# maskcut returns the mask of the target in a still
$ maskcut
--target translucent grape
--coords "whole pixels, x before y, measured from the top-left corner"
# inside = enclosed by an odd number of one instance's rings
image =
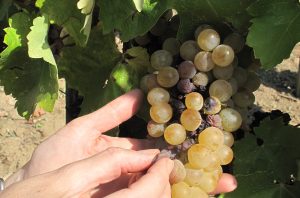
[[[238,90],[238,86],[237,81],[235,78],[231,78],[227,80],[230,84],[232,88],[232,92],[233,96]]]
[[[233,50],[230,46],[222,44],[222,45],[217,46],[213,51],[212,54],[212,59],[215,64],[219,66],[224,67],[228,66],[233,62],[234,58],[235,55]]]
[[[190,40],[185,42],[181,45],[180,50],[180,54],[181,58],[185,59],[183,60],[188,60],[193,61],[195,57],[195,56],[200,50],[196,42],[192,40]]]
[[[178,145],[182,143],[186,138],[186,132],[185,128],[181,125],[177,123],[174,123],[170,125],[165,129],[164,135],[164,139],[165,137],[166,142],[172,145]]]
[[[248,77],[246,82],[245,83],[243,87],[249,91],[252,92],[256,91],[259,87],[261,83],[261,81],[258,75],[254,72],[248,72],[248,76],[247,74]]]
[[[222,102],[224,102],[228,100],[232,95],[232,88],[230,84],[230,83],[225,80],[216,80],[211,84],[209,88],[209,92],[210,96],[213,96],[217,98]]]
[[[225,145],[223,145],[216,151],[215,151],[219,159],[220,159],[221,165],[226,165],[230,163],[233,159],[233,152],[231,148]]]
[[[203,72],[198,72],[192,79],[193,84],[196,86],[205,86],[203,87],[207,86],[208,82],[209,82],[209,78],[207,74]]]
[[[240,127],[242,123],[242,118],[240,114],[240,113],[235,110],[231,108],[226,108],[222,110],[221,111],[219,115],[221,116],[223,129],[228,132],[232,132],[235,131],[240,128]]]
[[[190,196],[190,187],[184,182],[178,182],[180,183],[173,184],[171,188],[171,194],[172,198],[189,198]]]
[[[151,65],[153,68],[158,70],[160,69],[171,65],[173,61],[173,58],[171,53],[165,50],[157,50],[152,54],[150,59]]]
[[[215,169],[219,164],[220,163],[218,159],[216,154],[210,149],[206,146],[202,144],[195,144],[189,148],[188,153],[188,160],[191,165],[192,166],[198,169]]]
[[[231,132],[223,131],[224,139],[224,145],[229,146],[227,147],[232,147],[234,143],[234,138]]]
[[[165,103],[160,103],[156,105],[155,105],[150,108],[150,116],[152,120],[158,123],[165,123],[169,121],[172,117],[173,111],[172,113],[172,108],[169,104]]]
[[[150,33],[156,36],[160,36],[164,34],[166,32],[167,28],[167,21],[165,19],[161,18],[160,18],[156,24],[154,25],[150,31]]]
[[[187,109],[183,111],[180,117],[180,121],[184,128],[188,131],[195,131],[200,125],[202,121],[202,119],[200,113],[198,111],[191,109]]]
[[[249,90],[238,91],[235,95],[234,94],[232,98],[235,104],[236,105],[242,108],[245,108],[250,106],[254,103],[255,99],[255,97],[253,93],[248,91]]]
[[[171,173],[170,174],[170,182],[171,184],[178,183],[182,181],[183,181],[186,176],[186,170],[184,166],[180,160],[174,159],[176,160],[172,160],[174,161],[174,166]]]
[[[216,79],[221,79],[226,80],[230,79],[233,74],[234,68],[232,65],[228,65],[230,66],[224,67],[215,66],[212,71],[213,71],[213,74]]]
[[[157,80],[158,84],[162,86],[163,87],[169,88],[174,86],[179,80],[179,75],[176,69],[172,67],[165,67],[161,69],[160,69],[157,76]]]
[[[196,92],[192,92],[192,93],[187,94],[185,100],[185,104],[188,109],[193,109],[199,111],[203,106],[203,98],[201,94]]]
[[[217,186],[218,181],[214,174],[210,172],[202,171],[204,170],[190,169],[186,169],[186,177],[184,181],[185,182],[190,185],[193,186],[198,187],[207,193],[212,192]]]
[[[219,99],[215,97],[211,96],[211,97],[206,98],[204,102],[204,113],[207,114],[212,115],[210,114],[215,114],[221,111],[221,103]]]
[[[199,47],[205,51],[211,51],[220,44],[220,37],[218,33],[215,30],[211,29],[203,29],[205,30],[201,31],[197,39],[197,40]]]
[[[190,79],[194,77],[196,73],[197,72],[194,64],[192,63],[194,62],[188,61],[184,61],[178,66],[178,70],[179,76],[181,79]]]
[[[177,85],[177,89],[180,93],[187,94],[191,92],[196,89],[196,88],[193,83],[191,83],[189,79],[183,79],[179,81]]]
[[[156,87],[159,87],[159,85],[157,81],[157,76],[154,74],[148,74],[144,76],[143,76],[140,82],[140,87],[144,93],[148,93],[151,90]]]
[[[212,26],[211,26],[207,24],[203,24],[201,25],[195,30],[194,34],[195,40],[197,40],[199,35],[203,30],[208,29],[212,29]]]
[[[242,87],[246,82],[248,77],[248,74],[246,70],[240,67],[235,67],[233,75],[233,78],[236,79],[238,87]]]
[[[195,57],[194,62],[195,65],[198,70],[203,72],[207,72],[211,70],[215,67],[215,64],[212,59],[212,54],[209,52],[202,51],[198,53],[197,53]]]
[[[163,102],[168,103],[170,99],[170,95],[168,91],[162,88],[154,88],[151,90],[150,91],[147,96],[147,99],[150,105],[155,105]]]
[[[150,43],[151,40],[149,36],[147,35],[149,34],[146,34],[142,36],[139,36],[134,39],[137,44],[143,46],[144,46]]]
[[[171,53],[174,56],[178,54],[179,54],[180,44],[180,42],[175,38],[171,38],[173,37],[169,38],[168,38],[163,42],[162,49],[167,51]]]
[[[225,38],[223,43],[227,45],[231,46],[231,47],[234,51],[236,53],[240,52],[243,48],[245,44],[245,40],[240,34],[236,33],[232,33],[230,34]]]
[[[191,188],[190,186],[190,190],[188,198],[207,198],[209,197],[207,193],[206,193],[200,188],[192,186]]]
[[[209,127],[205,129],[199,134],[198,139],[199,144],[202,144],[208,147],[213,150],[216,150],[221,147],[220,146],[224,144],[224,137],[223,132],[219,129],[215,127]]]
[[[164,129],[165,131],[166,125],[164,123],[160,124],[162,123],[157,123],[151,120],[151,121],[148,122],[147,127],[148,134],[152,137],[156,137],[154,138],[161,137],[164,133]]]

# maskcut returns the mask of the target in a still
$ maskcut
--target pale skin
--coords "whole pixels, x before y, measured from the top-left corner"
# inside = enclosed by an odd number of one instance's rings
[[[152,142],[148,140],[141,140],[126,138],[111,137],[104,135],[104,133],[125,121],[134,115],[138,109],[143,96],[139,90],[134,90],[116,99],[100,109],[90,114],[76,119],[57,132],[37,147],[28,163],[20,170],[9,178],[6,182],[6,190],[0,193],[0,198],[19,197],[94,197],[104,197],[113,198],[117,197],[144,198],[171,198],[171,193],[169,179],[169,175],[173,167],[173,162],[169,159],[165,158],[153,163],[154,159],[159,152],[157,149],[152,149]],[[217,188],[213,193],[229,192],[235,189],[237,185],[234,177],[228,174],[223,174],[220,180]]]

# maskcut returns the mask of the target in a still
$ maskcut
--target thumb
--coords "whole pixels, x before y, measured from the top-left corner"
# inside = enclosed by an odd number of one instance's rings
[[[125,173],[135,173],[143,171],[150,167],[159,151],[155,149],[136,151],[118,148],[108,148],[108,149],[89,158],[70,164],[59,169],[59,173],[64,186],[67,185],[65,189],[67,189],[69,193],[71,193],[69,197],[72,197],[76,195],[81,194],[95,188],[101,184],[107,183],[111,181],[116,179]]]

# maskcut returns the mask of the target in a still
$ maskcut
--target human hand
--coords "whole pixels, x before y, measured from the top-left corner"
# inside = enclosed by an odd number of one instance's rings
[[[78,118],[70,123],[37,147],[31,159],[24,168],[23,179],[52,171],[71,163],[88,158],[111,147],[117,147],[125,149],[139,150],[144,149],[151,148],[151,142],[147,140],[140,140],[125,138],[110,137],[103,134],[106,131],[118,125],[131,117],[137,110],[142,97],[141,91],[134,90],[118,98],[97,111],[88,115]],[[122,174],[120,177],[113,181],[104,185],[101,192],[105,195],[123,188],[127,187],[129,182],[134,175],[130,174]],[[219,186],[216,190],[216,193],[221,192],[227,192],[233,190],[236,186],[235,179],[230,175],[224,174],[220,181]]]

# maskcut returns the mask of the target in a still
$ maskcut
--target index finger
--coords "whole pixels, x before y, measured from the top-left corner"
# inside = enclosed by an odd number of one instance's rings
[[[137,89],[135,89],[117,98],[96,111],[87,115],[81,117],[75,120],[75,125],[83,125],[90,128],[97,130],[98,136],[102,133],[107,131],[119,125],[133,116],[137,111],[139,107],[142,100],[143,95],[141,91]]]
[[[171,185],[169,183],[169,176],[172,170],[174,165],[173,161],[167,158],[163,158],[158,161],[150,168],[149,169],[145,175],[141,177],[138,181],[132,184],[129,188],[118,191],[105,198],[115,198],[124,197],[139,198],[141,197],[146,198],[161,197],[163,194],[167,185]],[[147,192],[147,194],[144,193]]]

